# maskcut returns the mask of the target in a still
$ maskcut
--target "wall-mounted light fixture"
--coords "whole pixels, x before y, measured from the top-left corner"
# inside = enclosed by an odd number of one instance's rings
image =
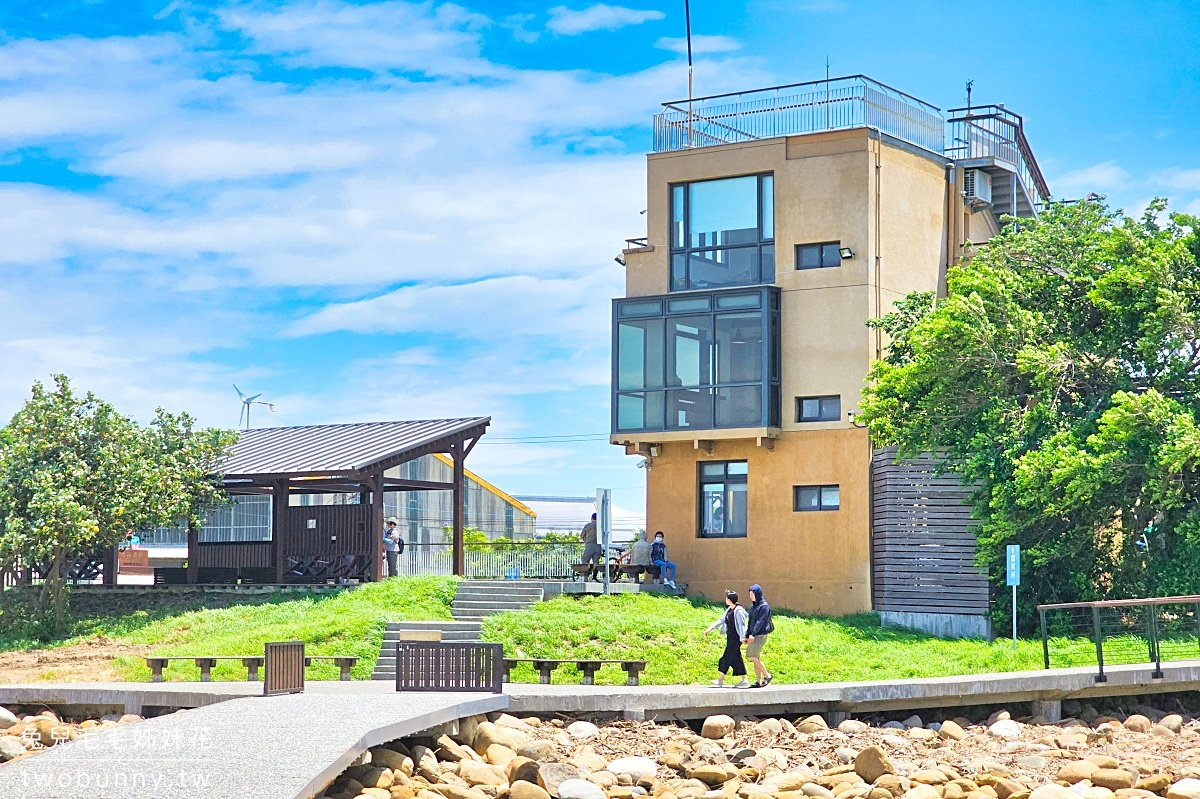
[[[841,259],[845,260],[853,258],[854,254],[850,247],[841,247],[839,251]]]
[[[624,267],[626,266],[626,262],[621,256],[617,256],[612,259],[620,265]]]

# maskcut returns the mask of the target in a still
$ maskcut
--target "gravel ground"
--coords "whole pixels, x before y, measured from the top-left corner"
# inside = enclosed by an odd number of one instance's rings
[[[367,753],[323,792],[330,799],[633,799],[644,794],[659,799],[1153,799],[1200,799],[1200,723],[1174,698],[1157,708],[1141,706],[1107,716],[1092,706],[1063,703],[1076,716],[1053,725],[1040,718],[1014,718],[1004,709],[973,719],[936,714],[878,723],[850,719],[831,729],[820,715],[794,720],[772,718],[737,720],[724,716],[711,716],[700,729],[650,722],[614,722],[598,725],[583,720],[498,717],[465,720],[456,736],[396,741]]]

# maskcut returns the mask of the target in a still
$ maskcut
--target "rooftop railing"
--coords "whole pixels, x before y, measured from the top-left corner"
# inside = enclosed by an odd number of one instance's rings
[[[831,79],[663,103],[663,111],[654,117],[654,152],[667,152],[825,131],[869,127],[900,140],[957,161],[991,157],[1010,166],[1018,176],[1035,206],[1050,201],[1050,192],[1026,139],[1021,116],[997,104],[951,110],[949,138],[946,142],[946,123],[941,110],[912,96],[859,74]]]
[[[1006,162],[1018,176],[1033,202],[1047,203],[1050,199],[1050,191],[1033,155],[1032,150],[1024,134],[1022,117],[999,104],[974,107],[951,109],[949,139],[944,152],[947,157],[957,161],[984,158],[992,158]]]
[[[884,133],[933,152],[942,153],[944,122],[940,109],[860,74],[818,81],[786,85],[738,93],[724,94],[664,103],[664,110],[654,118],[655,152],[673,151],[807,133],[872,126]]]

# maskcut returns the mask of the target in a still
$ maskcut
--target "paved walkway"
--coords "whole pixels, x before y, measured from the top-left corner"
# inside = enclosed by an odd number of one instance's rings
[[[1150,665],[1108,667],[1108,682],[1095,683],[1095,667],[889,681],[772,686],[756,690],[718,689],[700,686],[507,685],[505,694],[400,694],[384,681],[309,682],[304,694],[263,699],[257,682],[0,686],[0,704],[43,702],[49,704],[111,704],[139,707],[194,705],[194,709],[109,730],[0,768],[0,797],[17,796],[33,799],[244,799],[308,799],[368,747],[468,715],[505,709],[517,715],[540,713],[617,714],[628,718],[693,719],[719,712],[754,715],[819,712],[835,714],[1039,701],[1043,712],[1052,714],[1062,699],[1200,690],[1200,660],[1163,664],[1164,678],[1152,679]]]
[[[1164,679],[1151,680],[1152,664],[1106,667],[1107,682],[1095,683],[1096,667],[898,680],[788,685],[775,684],[763,689],[719,689],[703,686],[594,686],[513,684],[505,687],[511,697],[510,712],[515,714],[560,713],[620,713],[627,718],[692,719],[719,712],[756,715],[771,713],[855,713],[1034,701],[1059,701],[1063,699],[1200,690],[1200,660],[1163,664]]]
[[[0,797],[39,799],[307,799],[325,786],[366,748],[472,714],[502,710],[507,704],[506,696],[485,694],[400,694],[371,690],[354,692],[310,690],[303,694],[234,699],[102,731],[0,768]],[[370,686],[368,682],[331,685]]]

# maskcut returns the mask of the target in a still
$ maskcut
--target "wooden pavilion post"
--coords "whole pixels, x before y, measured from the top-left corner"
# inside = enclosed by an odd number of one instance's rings
[[[187,534],[187,563],[186,580],[188,584],[196,584],[198,581],[198,572],[199,566],[198,553],[199,549],[198,532],[198,528],[189,522]]]
[[[384,518],[384,471],[379,471],[368,478],[371,484],[371,525],[375,551],[373,570],[374,580],[379,583],[383,578],[384,547],[383,542]]]
[[[450,446],[450,452],[453,462],[453,487],[452,492],[453,514],[453,574],[459,576],[465,576],[464,527],[464,462],[466,455],[462,440]]]
[[[285,541],[288,534],[289,526],[290,484],[288,480],[275,481],[273,488],[272,513],[272,537],[276,584],[283,584],[286,570],[286,557],[287,547]]]
[[[103,565],[102,584],[106,586],[115,586],[117,583],[117,577],[119,569],[119,562],[118,547],[115,546],[105,550],[103,557]]]

